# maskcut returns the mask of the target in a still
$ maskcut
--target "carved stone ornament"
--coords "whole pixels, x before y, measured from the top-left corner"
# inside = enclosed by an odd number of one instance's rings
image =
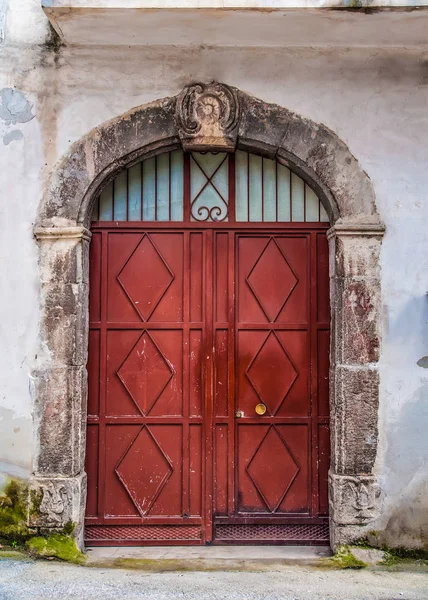
[[[83,479],[81,476],[76,478],[32,478],[29,491],[29,526],[36,527],[61,528],[69,522],[77,522],[79,517],[82,492]]]
[[[234,151],[236,144],[240,111],[239,102],[236,92],[227,86],[217,83],[204,84],[199,83],[185,87],[177,99],[176,114],[179,135],[185,151],[200,151],[213,150]]]
[[[336,475],[330,474],[330,506],[333,519],[335,523],[342,525],[364,525],[369,523],[379,516],[381,505],[381,488],[373,476],[359,477]]]

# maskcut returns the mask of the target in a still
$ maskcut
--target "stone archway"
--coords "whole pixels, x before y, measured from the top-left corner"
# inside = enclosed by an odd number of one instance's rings
[[[185,150],[219,149],[232,151],[238,148],[258,153],[289,165],[307,180],[323,201],[333,227],[329,230],[332,324],[330,389],[331,393],[332,455],[329,476],[331,536],[332,547],[360,538],[379,514],[381,491],[372,472],[377,450],[379,377],[377,367],[380,339],[380,288],[379,255],[384,229],[377,214],[371,182],[343,142],[329,129],[275,105],[267,104],[236,89],[218,83],[189,85],[179,94],[135,109],[94,129],[73,145],[53,174],[50,188],[40,206],[35,234],[40,246],[40,365],[33,375],[34,420],[36,430],[33,475],[31,480],[29,522],[32,527],[59,528],[71,521],[75,524],[75,536],[81,544],[86,494],[86,476],[84,471],[87,382],[86,370],[88,327],[88,251],[91,234],[88,228],[93,203],[101,188],[125,165],[160,152],[181,147]]]

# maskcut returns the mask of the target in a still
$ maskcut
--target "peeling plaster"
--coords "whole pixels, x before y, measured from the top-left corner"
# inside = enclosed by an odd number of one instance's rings
[[[5,146],[9,145],[12,141],[15,141],[20,140],[24,138],[22,131],[18,130],[12,130],[3,137],[3,142]]]
[[[0,118],[4,120],[7,126],[8,125],[19,123],[25,123],[31,121],[35,116],[32,112],[33,105],[26,99],[23,93],[12,88],[3,88],[0,93]]]

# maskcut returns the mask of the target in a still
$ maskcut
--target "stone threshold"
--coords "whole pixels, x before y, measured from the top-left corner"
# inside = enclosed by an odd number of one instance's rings
[[[86,547],[87,557],[86,566],[99,567],[110,567],[138,569],[151,571],[236,570],[261,571],[287,565],[317,565],[321,559],[329,558],[332,554],[330,547],[326,546],[186,546],[164,547],[160,546],[146,547]]]

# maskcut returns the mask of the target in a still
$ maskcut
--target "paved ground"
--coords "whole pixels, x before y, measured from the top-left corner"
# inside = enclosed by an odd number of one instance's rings
[[[183,572],[151,572],[138,570],[75,566],[58,562],[2,559],[0,563],[0,600],[93,600],[97,599],[108,600],[179,600],[401,600],[428,600],[428,574],[417,572],[390,572],[382,570],[343,571],[327,570],[308,565],[273,564],[258,572],[247,571]]]

